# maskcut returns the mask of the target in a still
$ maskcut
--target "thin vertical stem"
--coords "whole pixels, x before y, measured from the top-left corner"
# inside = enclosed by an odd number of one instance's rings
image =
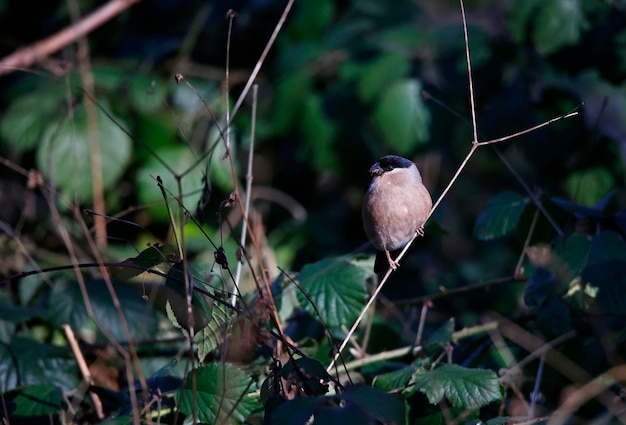
[[[466,60],[467,64],[469,85],[470,103],[470,107],[472,120],[473,138],[473,142],[474,144],[478,143],[478,134],[476,116],[475,103],[474,96],[473,81],[471,69],[471,65],[469,43],[468,33],[464,5],[463,0],[460,0],[460,5],[462,17],[465,45]]]
[[[249,219],[249,210],[251,193],[251,189],[253,177],[252,170],[254,149],[256,117],[258,96],[258,86],[256,83],[252,89],[252,109],[251,126],[250,143],[248,155],[248,160],[246,180],[246,188],[244,206],[244,214],[240,240],[240,249],[245,250],[247,227],[245,224]],[[239,293],[239,284],[243,263],[243,261],[238,261],[234,282],[235,287],[235,291],[233,291],[231,302],[233,306],[236,304],[237,296]]]

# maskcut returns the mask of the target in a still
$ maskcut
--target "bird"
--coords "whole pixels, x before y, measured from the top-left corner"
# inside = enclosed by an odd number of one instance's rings
[[[394,271],[399,267],[399,263],[391,258],[391,252],[399,250],[406,246],[415,234],[424,235],[424,225],[432,210],[432,197],[423,183],[421,175],[415,163],[408,159],[395,155],[386,155],[373,164],[369,170],[372,179],[364,197],[362,216],[364,230],[369,240],[378,251],[376,257],[374,268],[375,273],[380,273],[386,270],[385,265],[385,260],[390,268]]]

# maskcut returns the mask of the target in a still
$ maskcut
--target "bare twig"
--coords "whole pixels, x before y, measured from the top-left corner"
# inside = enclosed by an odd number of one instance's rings
[[[463,0],[459,0],[461,9],[464,32],[466,57],[468,71],[470,98],[470,103],[472,118],[472,126],[473,138],[472,145],[469,152],[457,170],[450,182],[439,197],[433,206],[427,220],[429,219],[458,178],[461,173],[475,152],[479,147],[499,143],[510,139],[516,135],[508,136],[490,141],[484,142],[478,142],[478,133],[476,119],[473,85],[471,73],[471,63],[469,49],[469,45]],[[336,353],[326,371],[331,371],[341,352],[345,347],[355,331],[363,319],[365,313],[375,301],[391,274],[393,270],[389,268],[382,279],[380,283],[366,304],[355,322],[341,344],[338,353]],[[552,119],[538,126],[533,127],[533,129],[540,128],[562,119],[576,115],[578,111],[574,111],[563,116]],[[418,235],[417,231],[413,237],[403,249],[395,260],[397,263],[402,259]],[[518,134],[524,134],[529,131],[524,130]]]
[[[46,59],[51,55],[96,29],[111,19],[129,8],[140,0],[110,0],[110,1],[90,14],[86,16],[81,20],[49,37],[30,46],[24,47],[7,56],[0,61],[0,76],[5,75],[14,71],[27,68]]]
[[[467,26],[465,11],[463,0],[460,0],[460,6],[462,17],[463,28],[465,47],[466,61],[468,72],[468,83],[470,98],[470,108],[472,119],[473,140],[472,143],[477,145],[478,141],[478,135],[475,104],[473,82],[472,74],[471,69],[471,61],[470,54],[468,33]],[[473,149],[470,154],[473,153]]]
[[[107,245],[107,234],[106,221],[103,216],[106,211],[103,180],[102,159],[100,145],[97,106],[92,102],[85,101],[84,106],[87,118],[87,125],[90,153],[89,157],[91,174],[93,197],[94,202],[93,207],[95,212],[99,214],[94,217],[96,243],[100,249],[105,249]],[[93,97],[95,97],[95,90],[94,77],[91,65],[89,45],[85,34],[77,39],[79,69],[83,85],[83,89]],[[68,8],[70,12],[72,20],[75,24],[79,23],[81,19],[79,6],[77,0],[67,0]]]
[[[253,85],[252,106],[252,112],[250,136],[250,143],[248,155],[248,161],[246,179],[246,186],[244,206],[244,222],[249,220],[249,213],[253,176],[252,171],[254,152],[254,145],[255,133],[256,117],[258,94],[258,85]],[[239,284],[243,263],[244,262],[238,260],[234,283],[235,287],[231,301],[234,306],[237,299],[236,295],[239,291]],[[244,251],[246,243],[247,228],[244,224],[241,229],[240,245]]]
[[[86,361],[81,351],[73,331],[69,324],[63,324],[62,327],[75,358],[84,381],[89,385],[93,385],[94,384],[92,376]],[[105,417],[101,401],[98,395],[94,392],[90,392],[98,418],[102,420]]]

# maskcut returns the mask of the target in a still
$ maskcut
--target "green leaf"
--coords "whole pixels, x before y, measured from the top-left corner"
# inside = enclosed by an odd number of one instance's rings
[[[348,262],[334,258],[335,259],[326,259],[304,266],[300,273],[299,279],[301,287],[311,298],[323,320],[329,327],[334,328],[344,325],[349,325],[355,321],[364,305],[367,297],[364,284],[366,273],[363,269]],[[317,312],[300,290],[297,294],[300,303],[313,317],[317,317]]]
[[[380,100],[374,111],[373,116],[374,123],[382,136],[385,145],[395,152],[401,155],[407,155],[413,152],[418,146],[424,144],[429,138],[430,113],[421,97],[421,82],[416,79],[404,79],[392,83]]]
[[[518,43],[523,43],[527,37],[526,34],[529,27],[529,23],[536,14],[536,10],[543,2],[543,0],[528,0],[521,2],[514,2],[511,7],[509,19],[507,20],[509,31],[513,39]]]
[[[289,34],[303,40],[309,40],[312,42],[317,42],[322,38],[324,33],[328,28],[335,14],[336,7],[334,1],[330,0],[318,0],[314,2],[302,2],[294,13],[290,17],[288,29]]]
[[[165,187],[175,196],[179,195],[175,176],[171,175],[161,162],[152,156],[144,165],[137,170],[137,194],[139,202],[147,204],[164,200],[155,177],[160,176]],[[157,150],[156,154],[176,173],[182,173],[195,164],[197,159],[187,146],[168,146]],[[184,177],[181,184],[182,188],[184,205],[189,209],[193,211],[202,194],[203,182],[203,171],[202,166],[197,166]],[[165,221],[169,219],[166,206],[162,203],[148,207],[152,219]],[[176,202],[170,198],[170,206],[176,213],[177,209]]]
[[[94,66],[93,71],[94,81],[96,88],[111,91],[118,89],[122,84],[124,79],[128,72],[121,68],[118,64],[114,65],[100,65]],[[76,73],[76,78],[79,78],[78,73]]]
[[[614,188],[615,184],[614,180],[609,170],[604,167],[597,167],[570,174],[566,180],[566,185],[571,198],[580,204],[588,206],[593,206],[605,196]]]
[[[277,408],[273,413],[269,422],[273,425],[304,425],[309,423],[309,419],[313,416],[315,412],[321,408],[324,401],[324,397],[300,397],[286,402]]]
[[[135,75],[131,80],[128,92],[129,99],[134,107],[142,114],[147,115],[153,114],[159,111],[164,105],[168,92],[168,84],[158,77],[145,75]]]
[[[571,330],[571,326],[570,313],[568,309],[561,299],[554,297],[551,297],[538,308],[536,318],[539,329],[545,333],[547,337],[551,339],[564,334]]]
[[[565,46],[576,44],[579,40],[582,32],[587,25],[582,8],[581,0],[528,0],[514,2],[509,21],[509,29],[514,39],[519,43],[523,43],[527,38],[529,28],[537,50],[544,55],[553,53]]]
[[[447,412],[446,417],[440,412],[430,413],[421,413],[420,411],[420,416],[411,425],[446,425],[446,418],[449,417],[454,417],[453,413],[455,409],[450,409],[450,412]],[[411,408],[413,410],[417,409]]]
[[[77,281],[66,281],[62,279],[57,279],[48,302],[46,317],[58,326],[67,323],[75,330],[80,329],[87,324],[88,316],[80,286]],[[125,285],[117,284],[114,288],[122,312],[130,331],[130,337],[134,339],[153,338],[158,327],[158,317],[152,305],[143,300],[140,293]],[[103,279],[99,279],[86,280],[86,289],[95,315],[100,325],[119,341],[126,341],[127,337],[122,324],[119,313]]]
[[[336,125],[327,115],[324,110],[321,96],[309,95],[303,102],[303,109],[300,118],[300,130],[305,142],[298,151],[299,158],[309,161],[316,170],[321,171],[338,171],[341,169],[338,155],[336,154],[336,150],[333,146],[337,133],[337,129]]]
[[[314,424],[366,424],[373,423],[404,424],[404,405],[398,397],[364,385],[358,385],[346,388],[344,393],[331,396],[303,397],[288,401],[277,408],[272,415],[269,423],[273,425],[305,425],[312,416]]]
[[[41,137],[45,128],[53,117],[58,115],[54,113],[64,104],[65,100],[62,93],[58,90],[41,90],[34,93],[21,96],[11,103],[7,111],[3,113],[0,123],[0,134],[4,143],[17,151],[22,152],[35,147],[41,142]]]
[[[212,307],[212,300],[204,298],[204,295],[193,290],[193,287],[197,286],[207,290],[209,294],[213,295],[213,289],[208,285],[203,284],[205,277],[203,273],[191,264],[182,261],[178,261],[168,270],[164,287],[167,291],[167,299],[178,322],[184,328],[188,328],[189,323],[186,286],[189,285],[194,317],[194,325],[197,330],[206,325],[211,315]]]
[[[352,403],[361,410],[365,412],[370,419],[375,419],[383,423],[390,424],[404,424],[404,405],[400,398],[395,395],[390,394],[375,388],[364,385],[355,385],[346,389],[342,396],[348,403]],[[330,422],[320,422],[323,423],[332,423]],[[342,423],[340,422],[331,422],[334,423]]]
[[[176,252],[175,248],[169,245],[165,246],[157,244],[147,248],[133,258],[129,258],[119,263],[119,266],[111,267],[110,269],[112,274],[119,279],[124,281],[136,276],[157,265],[175,260],[174,256]]]
[[[602,78],[598,70],[594,68],[587,71],[582,72],[567,86],[571,91],[581,98],[585,106],[585,123],[588,128],[593,128],[598,135],[606,136],[622,146],[626,143],[626,123],[620,119],[600,119],[600,117],[623,117],[626,113],[626,93],[622,86],[614,85]],[[612,168],[621,167],[620,155],[613,155],[609,163],[604,162],[605,166],[610,166],[612,161]]]
[[[54,182],[68,199],[73,199],[75,194],[81,202],[88,202],[93,198],[92,171],[93,167],[89,133],[85,108],[81,105],[75,109],[71,120],[67,119],[62,121],[54,120],[48,124],[36,154],[37,165],[48,177],[52,177]],[[97,111],[98,136],[102,174],[103,190],[113,189],[118,179],[126,169],[131,159],[132,149],[131,141],[125,133],[101,111]]]
[[[0,320],[1,320],[17,324],[24,322],[32,318],[37,316],[41,317],[43,310],[38,308],[26,307],[15,304],[7,293],[3,291],[0,291]]]
[[[288,133],[298,121],[303,109],[303,100],[309,96],[312,83],[310,74],[303,71],[301,72],[295,72],[291,74],[278,85],[275,97],[275,110],[282,112],[278,114],[274,114],[274,126],[278,135],[284,135]]]
[[[427,347],[433,345],[443,345],[451,342],[452,338],[454,332],[455,324],[454,318],[450,318],[447,322],[444,323],[441,327],[437,329],[429,335],[424,344]]]
[[[78,385],[78,370],[75,361],[68,350],[53,346],[39,343],[31,339],[15,337],[7,344],[0,344],[0,380],[4,390],[10,390],[20,386],[45,384],[57,386],[65,390],[70,390]]]
[[[281,371],[281,377],[297,383],[298,387],[307,388],[309,394],[316,395],[325,395],[328,391],[328,383],[331,378],[322,364],[318,361],[311,358],[304,357],[296,359],[292,359],[284,365]]]
[[[592,241],[588,235],[578,233],[574,233],[568,236],[562,249],[563,250],[556,250],[572,272],[576,275],[583,269],[587,262],[591,248]],[[557,249],[561,247],[557,245]]]
[[[415,370],[415,367],[408,367],[401,369],[376,376],[373,382],[374,387],[378,388],[384,391],[393,391],[404,388],[410,380]]]
[[[580,0],[546,0],[541,7],[534,27],[533,38],[537,50],[542,54],[547,55],[555,52],[564,47],[575,44],[579,41],[582,32],[587,25],[585,18],[583,14],[582,5]]]
[[[620,234],[607,230],[596,235],[591,242],[591,245],[587,261],[587,266],[603,263],[612,260],[626,261],[626,243]]]
[[[550,197],[550,201],[559,207],[568,212],[575,215],[580,218],[585,218],[589,217],[594,218],[601,218],[605,215],[601,208],[596,207],[598,206],[590,207],[584,206],[561,198],[555,197]]]
[[[489,200],[486,205],[484,210],[479,214],[474,227],[474,234],[477,239],[482,240],[491,240],[506,235],[515,229],[518,223],[527,201],[518,193],[510,191],[504,191]]]
[[[228,334],[229,325],[235,317],[235,313],[220,303],[215,302],[211,311],[210,319],[206,326],[196,333],[194,340],[197,347],[199,361],[203,361],[209,353],[218,347],[224,341]]]
[[[62,389],[54,385],[46,384],[29,386],[19,390],[17,396],[11,400],[16,404],[16,410],[12,412],[11,416],[41,416],[59,413],[61,409],[62,393]]]
[[[556,287],[555,277],[545,268],[536,268],[527,283],[524,292],[524,303],[530,307],[538,307],[554,294]]]
[[[623,316],[626,312],[626,261],[622,259],[610,259],[603,262],[597,262],[586,267],[581,274],[586,285],[585,292],[595,298],[595,304],[594,311],[603,314],[613,316]]]
[[[380,93],[384,93],[389,85],[401,78],[405,77],[409,70],[410,64],[406,55],[390,53],[379,56],[372,62],[359,67],[360,77],[358,81],[357,90],[360,99],[365,103],[369,103]]]
[[[213,363],[188,373],[184,388],[176,393],[175,399],[180,400],[179,408],[185,415],[191,415],[194,408],[194,400],[196,400],[198,417],[201,422],[212,424],[220,423],[225,424],[236,424],[244,422],[252,411],[260,406],[248,395],[255,391],[256,386],[249,376],[231,364]],[[195,380],[191,378],[193,373],[197,374]],[[192,387],[195,381],[195,388]]]
[[[415,384],[408,390],[412,392],[417,390],[425,394],[431,404],[437,404],[445,398],[455,407],[467,409],[474,409],[502,399],[502,392],[497,375],[492,370],[469,369],[453,364],[449,364],[430,371],[420,369],[415,371],[410,384]]]

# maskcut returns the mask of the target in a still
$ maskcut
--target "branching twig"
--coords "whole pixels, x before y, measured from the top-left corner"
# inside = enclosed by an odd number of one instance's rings
[[[468,71],[471,113],[472,115],[472,126],[473,138],[472,145],[469,152],[446,187],[433,206],[427,220],[429,219],[440,204],[458,178],[470,159],[478,148],[483,146],[496,144],[510,139],[517,136],[566,118],[577,115],[578,111],[574,111],[567,114],[550,120],[544,123],[527,130],[505,137],[484,142],[478,142],[478,131],[476,121],[474,94],[471,72],[471,63],[469,49],[469,45],[463,0],[460,0],[460,4],[464,31],[466,58]],[[379,285],[370,298],[341,344],[339,350],[335,355],[326,370],[331,371],[336,361],[361,322],[366,312],[374,302],[390,276],[393,270],[389,268],[382,279]],[[417,231],[409,242],[402,250],[395,260],[397,263],[402,259],[418,235]]]

